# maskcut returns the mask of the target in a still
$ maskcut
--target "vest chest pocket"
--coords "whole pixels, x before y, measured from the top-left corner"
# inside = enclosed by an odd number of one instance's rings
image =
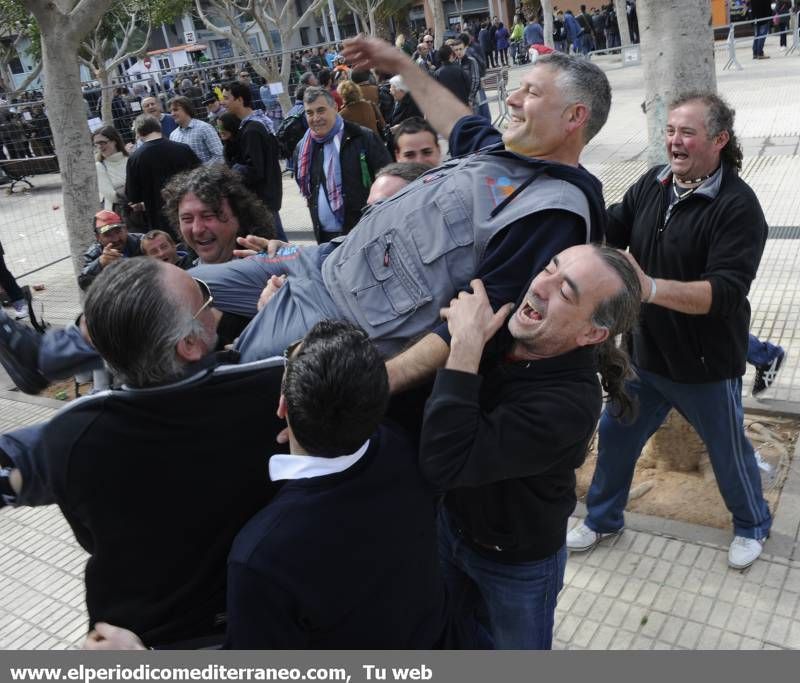
[[[351,270],[349,279],[353,284],[351,291],[370,326],[378,326],[407,315],[433,299],[426,282],[418,271],[404,241],[396,239],[396,230],[390,230],[364,245],[358,253],[353,255],[343,267]]]
[[[473,223],[458,195],[453,192],[440,192],[432,202],[409,213],[406,224],[413,234],[422,263],[428,265],[458,248],[472,245],[474,241],[474,232]]]

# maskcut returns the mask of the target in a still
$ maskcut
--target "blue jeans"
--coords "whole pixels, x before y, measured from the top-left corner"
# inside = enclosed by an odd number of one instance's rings
[[[771,518],[767,504],[762,495],[760,477],[752,446],[744,432],[741,398],[741,378],[701,384],[686,384],[673,382],[656,374],[637,369],[638,378],[627,383],[628,392],[638,399],[638,414],[632,421],[623,422],[611,416],[606,408],[600,419],[597,465],[587,497],[587,527],[601,533],[615,532],[624,526],[623,512],[627,501],[636,462],[645,443],[663,422],[672,407],[676,408],[692,425],[706,445],[720,492],[732,515],[735,535],[760,539],[767,536],[771,525]]]
[[[491,560],[473,551],[455,530],[449,515],[442,505],[438,519],[439,556],[452,607],[452,613],[460,628],[479,643],[486,641],[487,630],[496,649],[551,649],[557,596],[563,585],[566,561],[565,545],[554,555],[539,561],[508,563]]]
[[[756,24],[755,38],[754,39],[752,48],[754,57],[763,55],[763,50],[766,37],[770,31],[770,19],[768,19]]]
[[[747,362],[755,366],[768,365],[783,351],[782,347],[773,344],[767,341],[762,341],[750,333],[748,343]]]

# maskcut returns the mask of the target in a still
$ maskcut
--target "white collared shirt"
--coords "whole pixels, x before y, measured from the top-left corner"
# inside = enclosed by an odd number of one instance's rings
[[[367,450],[370,443],[369,438],[357,451],[352,454],[329,458],[305,455],[285,454],[274,454],[269,461],[270,480],[274,481],[310,478],[343,472],[360,460]]]

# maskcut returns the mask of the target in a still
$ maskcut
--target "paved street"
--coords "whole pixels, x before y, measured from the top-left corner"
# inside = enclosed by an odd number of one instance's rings
[[[730,532],[629,514],[627,530],[589,553],[570,557],[556,622],[555,646],[562,649],[757,649],[800,648],[800,560],[796,552],[800,522],[800,459],[795,458],[779,504],[774,529],[761,560],[745,572],[734,572],[725,565]],[[770,225],[770,234],[758,277],[751,292],[754,333],[789,348],[788,360],[774,388],[758,403],[746,398],[746,405],[796,414],[800,411],[800,277],[800,196],[796,190],[800,171],[800,57],[781,57],[772,38],[766,44],[770,60],[752,62],[747,45],[738,52],[743,71],[718,71],[718,87],[737,109],[737,130],[745,152],[744,177],[758,194]],[[1,511],[0,519],[0,648],[69,648],[79,644],[86,629],[82,578],[85,556],[56,507]],[[36,191],[12,197],[0,194],[0,235],[12,273],[31,273],[20,281],[45,284],[47,289],[36,297],[49,321],[67,325],[79,311],[78,292],[68,255],[57,176],[35,178]],[[614,202],[647,166],[642,67],[623,68],[612,58],[599,59],[615,89],[610,121],[586,150],[583,163],[604,181],[606,202]],[[0,378],[0,429],[5,430],[46,419],[60,404],[52,400],[19,396],[4,374]],[[308,214],[292,181],[286,178],[282,216],[292,238],[308,238]],[[511,72],[511,86],[518,82],[520,69]],[[720,52],[716,63],[720,70],[726,57]],[[753,382],[747,374],[745,388]]]

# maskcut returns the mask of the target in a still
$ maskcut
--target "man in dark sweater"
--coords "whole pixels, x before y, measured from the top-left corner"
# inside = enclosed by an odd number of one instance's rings
[[[160,123],[153,115],[142,114],[135,120],[134,127],[137,137],[143,142],[130,156],[127,163],[126,194],[134,209],[145,212],[147,225],[152,229],[160,229],[170,233],[175,240],[178,236],[164,213],[164,201],[161,195],[161,191],[175,174],[200,166],[200,161],[190,147],[182,143],[174,142],[164,137]]]
[[[231,552],[228,572],[229,646],[236,649],[429,649],[442,645],[447,621],[444,588],[437,559],[434,498],[417,471],[415,449],[405,434],[390,424],[380,427],[390,394],[384,361],[361,330],[345,322],[323,322],[314,327],[299,346],[289,349],[278,415],[286,418],[290,455],[274,455],[269,461],[270,479],[286,482],[270,505],[253,518],[238,535]]]
[[[510,304],[493,313],[481,280],[471,282],[473,293],[462,292],[442,312],[452,335],[446,368],[439,370],[425,412],[419,459],[424,476],[446,494],[439,520],[440,558],[461,629],[488,614],[487,628],[498,649],[550,649],[556,600],[564,579],[567,521],[576,504],[574,470],[582,464],[601,409],[602,395],[598,371],[611,398],[625,402],[623,383],[628,367],[627,356],[615,346],[615,336],[628,332],[636,321],[640,296],[638,277],[622,253],[609,248],[582,244],[559,253],[536,278],[505,328],[489,343],[508,316]]]
[[[243,82],[234,82],[223,86],[223,102],[228,111],[240,119],[238,135],[236,139],[239,151],[231,168],[242,175],[246,187],[264,202],[271,212],[274,220],[276,234],[279,239],[285,239],[279,212],[282,204],[282,182],[279,146],[273,131],[273,123],[262,109],[254,109],[251,97],[251,89]]]
[[[673,406],[689,421],[706,444],[722,497],[733,517],[734,535],[727,560],[732,568],[743,569],[757,560],[772,523],[770,513],[761,491],[761,480],[753,448],[744,431],[740,381],[745,369],[750,312],[747,294],[758,267],[767,236],[767,224],[755,193],[738,175],[743,156],[733,131],[734,112],[721,98],[709,92],[688,93],[670,104],[666,129],[667,166],[650,169],[626,192],[622,202],[609,208],[608,242],[619,248],[628,247],[642,284],[643,302],[641,324],[629,340],[638,378],[628,386],[641,405],[636,420],[624,424],[606,411],[600,423],[597,468],[587,496],[587,520],[569,533],[568,548],[587,551],[603,537],[623,530],[623,515],[636,461],[646,440],[660,426]]]

